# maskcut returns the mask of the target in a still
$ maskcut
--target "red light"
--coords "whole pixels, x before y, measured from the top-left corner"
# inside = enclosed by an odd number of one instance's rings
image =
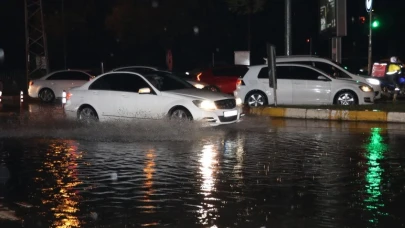
[[[310,39],[307,39],[306,42],[309,43],[310,41]]]
[[[69,91],[66,96],[66,100],[69,100],[71,97],[72,95]]]
[[[240,79],[238,79],[236,85],[239,86],[242,84],[242,80]]]
[[[29,83],[30,86],[34,85],[34,83],[35,82],[31,81]]]
[[[364,16],[360,16],[362,17],[359,17],[359,20],[361,24],[364,24],[366,22],[366,18]]]
[[[200,81],[200,76],[201,78],[202,73],[199,73],[197,76],[197,81]]]

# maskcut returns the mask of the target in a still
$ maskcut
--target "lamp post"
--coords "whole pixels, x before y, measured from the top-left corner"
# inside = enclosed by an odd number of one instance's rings
[[[373,0],[366,0],[366,9],[369,14],[369,36],[368,53],[368,74],[371,75],[372,67],[372,26],[373,28],[372,22],[373,24],[372,17],[372,6]]]

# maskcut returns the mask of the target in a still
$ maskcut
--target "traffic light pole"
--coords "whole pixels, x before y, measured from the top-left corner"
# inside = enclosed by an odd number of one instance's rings
[[[369,39],[368,56],[368,74],[371,75],[372,67],[372,22],[373,24],[372,17],[372,10],[370,10],[369,15]]]

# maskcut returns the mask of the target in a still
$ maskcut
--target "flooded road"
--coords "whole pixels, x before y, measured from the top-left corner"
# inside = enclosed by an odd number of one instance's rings
[[[122,124],[100,124],[93,126],[84,126],[66,122],[54,112],[48,115],[27,116],[21,119],[12,117],[2,119],[0,126],[0,227],[218,227],[400,227],[405,225],[405,130],[405,126],[396,124],[350,123],[273,119],[249,117],[239,124],[210,128],[203,128],[197,125],[160,121],[140,121]]]

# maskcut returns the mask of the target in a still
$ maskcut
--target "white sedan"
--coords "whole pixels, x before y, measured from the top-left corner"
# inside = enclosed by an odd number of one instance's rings
[[[127,119],[142,118],[158,119],[166,117],[192,120],[208,122],[212,125],[228,124],[232,123],[239,122],[242,115],[242,101],[226,94],[197,89],[179,77],[164,71],[156,71],[149,74],[142,75],[134,72],[110,72],[102,75],[80,87],[70,90],[67,95],[67,102],[64,107],[65,111],[67,117],[87,122],[115,120],[116,119],[123,120]]]
[[[63,70],[61,71],[56,71],[49,74],[39,79],[31,80],[29,84],[28,95],[33,98],[40,98],[41,101],[46,102],[52,102],[55,98],[59,98],[62,94],[63,91],[73,87],[77,87],[82,85],[91,80],[93,77],[85,72],[77,70]]]
[[[337,79],[329,76],[325,73],[318,69],[308,65],[291,63],[285,64],[281,64],[277,63],[276,69],[277,81],[277,100],[278,104],[291,105],[326,105],[331,104],[346,105],[369,104],[373,104],[375,95],[372,87],[364,83],[346,79]],[[269,82],[268,69],[267,65],[261,65],[257,66],[250,66],[248,71],[244,77],[239,80],[237,88],[234,92],[235,97],[241,98],[248,106],[262,106],[272,104],[274,100],[273,88],[269,87]]]

